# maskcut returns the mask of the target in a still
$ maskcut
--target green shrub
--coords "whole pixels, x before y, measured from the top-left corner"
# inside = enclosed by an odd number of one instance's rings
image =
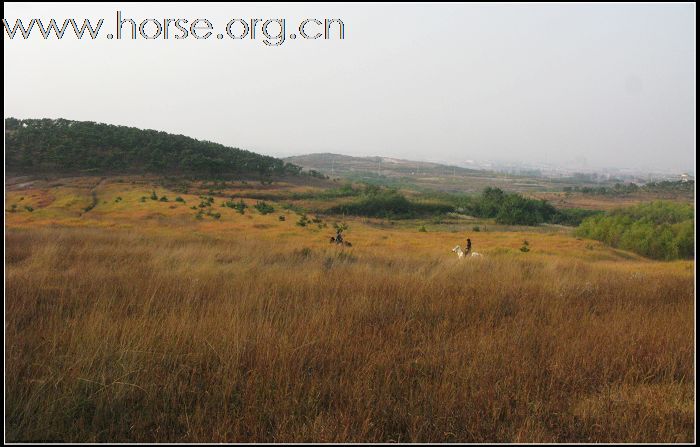
[[[524,239],[523,244],[520,248],[520,251],[523,252],[530,252],[529,243],[526,239],[525,241]]]
[[[274,212],[274,207],[273,207],[265,202],[264,201],[260,201],[255,204],[254,207],[259,212],[264,215]]]
[[[448,204],[441,203],[419,202],[410,201],[403,195],[394,189],[382,190],[378,187],[374,185],[367,185],[365,192],[354,202],[339,205],[330,209],[329,213],[354,215],[372,217],[397,218],[411,218],[453,211],[454,207]]]
[[[544,200],[530,199],[516,193],[507,193],[499,188],[488,187],[478,196],[458,196],[450,199],[462,212],[476,217],[493,218],[499,223],[509,225],[525,225],[532,226],[551,221],[558,211],[553,206]]]
[[[558,209],[556,213],[551,217],[550,223],[569,226],[579,226],[584,219],[593,216],[603,214],[603,211],[572,208],[566,209]]]
[[[296,223],[296,225],[303,227],[306,227],[309,222],[309,221],[306,215],[304,214],[302,215],[301,215],[299,219]]]
[[[598,240],[613,247],[629,250],[650,258],[668,260],[684,258],[688,259],[694,257],[694,225],[693,206],[689,204],[681,204],[670,202],[657,201],[652,203],[622,209],[614,210],[605,214],[593,216],[584,220],[576,231],[577,236]]]
[[[240,202],[234,204],[233,207],[238,213],[243,214],[245,213],[245,209],[248,207],[242,199],[238,201]]]

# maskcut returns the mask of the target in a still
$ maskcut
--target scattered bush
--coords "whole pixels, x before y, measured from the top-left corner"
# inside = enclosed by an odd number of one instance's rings
[[[309,222],[309,220],[305,214],[302,214],[299,219],[296,223],[296,225],[303,227],[306,227]]]
[[[265,215],[274,212],[274,207],[273,207],[265,202],[264,201],[260,201],[255,204],[254,207],[261,214]]]
[[[243,200],[242,199],[238,201],[240,202],[227,201],[226,204],[229,207],[234,209],[240,214],[244,214],[247,207],[247,206]]]
[[[526,239],[525,241],[524,239],[523,244],[520,248],[520,251],[523,252],[530,252],[529,243]]]

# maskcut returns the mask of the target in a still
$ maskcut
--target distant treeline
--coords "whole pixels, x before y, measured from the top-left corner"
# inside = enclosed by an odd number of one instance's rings
[[[603,215],[595,216],[585,219],[576,231],[577,235],[598,240],[611,246],[629,250],[650,258],[668,260],[683,258],[692,258],[694,254],[694,211],[692,205],[660,201],[612,211]]]
[[[494,218],[497,223],[508,225],[525,225],[532,226],[547,223],[576,226],[585,218],[600,212],[596,211],[579,209],[557,209],[545,200],[531,199],[516,193],[508,193],[498,188],[487,187],[479,196],[457,196],[452,199],[458,211],[472,216],[486,218]]]
[[[481,195],[475,196],[437,193],[425,196],[423,200],[410,200],[395,189],[366,184],[363,190],[354,189],[348,184],[339,189],[328,191],[335,197],[344,197],[357,196],[357,200],[331,208],[328,212],[333,213],[378,217],[410,218],[452,212],[457,212],[483,218],[493,218],[498,223],[506,225],[521,225],[532,226],[547,223],[575,226],[587,217],[600,213],[596,211],[577,209],[556,209],[546,201],[527,198],[517,193],[507,193],[498,188],[486,188]]]
[[[25,119],[5,118],[6,169],[16,171],[49,172],[132,172],[201,174],[208,175],[249,174],[260,176],[287,174],[298,175],[302,168],[273,157],[265,156],[241,149],[228,147],[220,144],[154,130],[144,130],[130,127],[61,119]]]
[[[694,193],[694,181],[661,181],[659,182],[651,182],[640,186],[634,183],[626,183],[628,184],[616,183],[613,187],[605,186],[594,187],[586,186],[568,186],[563,188],[563,192],[578,192],[586,194],[612,196],[617,196],[630,194],[640,192],[663,193]]]

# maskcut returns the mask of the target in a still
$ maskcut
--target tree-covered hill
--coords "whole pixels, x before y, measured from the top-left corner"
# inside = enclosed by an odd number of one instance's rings
[[[226,175],[231,174],[264,176],[300,173],[301,168],[276,158],[193,138],[156,131],[84,121],[74,121],[62,119],[25,119],[5,118],[5,134],[6,168],[8,172],[135,173],[153,173],[211,175]]]

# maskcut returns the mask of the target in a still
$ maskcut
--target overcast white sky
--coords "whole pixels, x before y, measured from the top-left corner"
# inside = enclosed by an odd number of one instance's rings
[[[609,166],[694,172],[696,27],[695,4],[547,5],[273,5],[75,4],[4,4],[4,18],[13,26],[16,19],[106,19],[99,38],[78,40],[71,34],[61,40],[33,35],[28,40],[4,38],[4,114],[20,118],[62,117],[163,130],[274,155],[326,152],[457,162],[488,159],[554,163],[572,166]],[[345,40],[286,40],[281,46],[269,47],[259,40],[206,39],[108,40],[104,35],[115,30],[116,10],[138,22],[150,18],[207,18],[220,33],[231,18],[286,19],[286,34],[294,33],[302,19],[341,18],[345,25]]]

